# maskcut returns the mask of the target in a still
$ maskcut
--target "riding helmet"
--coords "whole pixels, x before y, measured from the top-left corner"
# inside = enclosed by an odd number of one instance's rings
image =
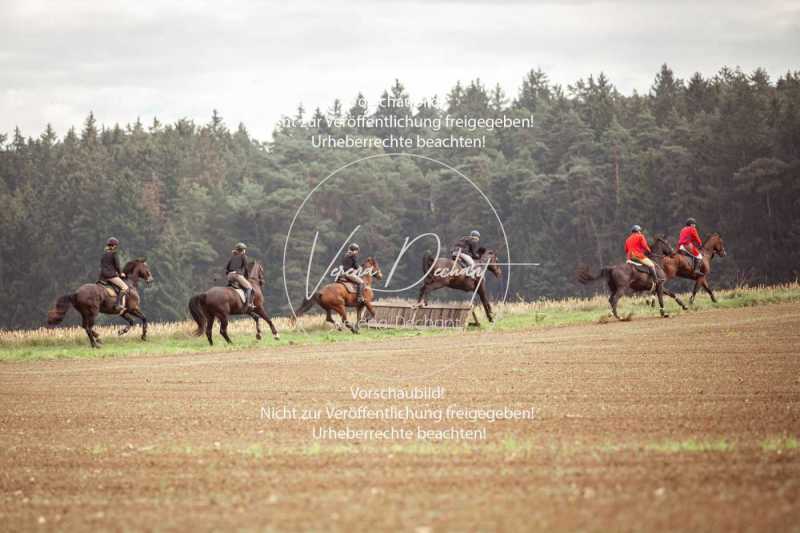
[[[632,226],[631,231],[632,233],[637,232],[641,232],[642,230],[641,226],[639,226],[638,224]]]
[[[118,239],[114,237],[110,237],[107,241],[106,245],[109,246],[117,246],[119,245],[119,241]]]
[[[687,219],[686,224],[687,226],[691,225],[695,225],[697,224],[696,220],[692,217],[691,217]]]
[[[248,248],[247,247],[244,243],[240,242],[235,245],[235,249],[239,251],[244,251]]]
[[[480,239],[480,232],[476,230],[472,230],[470,234],[471,237],[474,237]]]
[[[358,244],[356,243],[351,243],[349,246],[349,251],[356,252],[360,250],[360,248]]]

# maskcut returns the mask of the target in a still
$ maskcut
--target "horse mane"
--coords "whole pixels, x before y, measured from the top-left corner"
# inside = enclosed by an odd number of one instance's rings
[[[479,247],[477,251],[477,253],[480,257],[481,256],[488,251],[487,250],[485,247]]]

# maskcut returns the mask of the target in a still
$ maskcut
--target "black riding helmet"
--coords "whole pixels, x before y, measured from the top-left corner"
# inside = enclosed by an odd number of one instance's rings
[[[117,246],[119,245],[119,241],[118,239],[114,237],[111,237],[107,240],[106,245],[109,246]]]
[[[696,225],[697,223],[695,219],[696,218],[691,217],[687,219],[686,224],[687,226],[692,225]]]

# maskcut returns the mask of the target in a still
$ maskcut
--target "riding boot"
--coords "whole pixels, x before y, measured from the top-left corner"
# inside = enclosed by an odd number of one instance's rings
[[[114,308],[115,311],[121,313],[124,311],[124,305],[123,307],[122,302],[124,295],[123,291],[118,291],[116,295],[116,300]]]
[[[251,311],[255,309],[254,302],[253,304],[254,294],[254,289],[251,288],[246,290],[246,306],[248,311]]]
[[[364,289],[364,285],[362,284],[358,284],[357,287],[357,303],[359,304],[363,304],[365,300],[363,295]]]
[[[693,257],[693,274],[698,275],[698,276],[702,275],[701,269],[702,265],[702,261],[699,259],[695,257]]]

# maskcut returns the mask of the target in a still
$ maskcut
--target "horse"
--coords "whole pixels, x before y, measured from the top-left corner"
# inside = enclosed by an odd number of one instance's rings
[[[484,280],[486,271],[491,271],[497,279],[502,275],[502,271],[498,263],[496,254],[493,250],[480,247],[477,252],[479,256],[473,269],[460,267],[456,260],[445,258],[433,258],[430,254],[426,253],[423,258],[423,271],[426,275],[418,296],[417,306],[427,306],[427,294],[433,291],[444,287],[469,292],[476,292],[479,296],[489,322],[495,321],[491,306],[486,292]],[[480,324],[473,309],[473,316],[475,323]]]
[[[200,336],[205,332],[209,345],[213,346],[212,329],[216,318],[220,323],[220,333],[228,344],[233,344],[227,332],[228,322],[228,315],[248,315],[254,319],[256,327],[256,339],[262,340],[259,318],[263,318],[269,326],[274,339],[279,340],[279,334],[266,310],[262,288],[264,284],[264,268],[259,262],[253,261],[250,265],[248,281],[252,284],[254,292],[253,297],[254,310],[249,311],[236,290],[231,287],[213,287],[204,293],[198,294],[191,298],[188,305],[190,313],[197,325],[193,335]]]
[[[102,343],[98,334],[94,329],[95,319],[99,313],[115,315],[120,315],[129,324],[119,331],[118,335],[125,335],[135,323],[130,315],[137,317],[141,321],[142,329],[141,340],[145,341],[147,337],[147,320],[139,307],[138,281],[143,278],[148,285],[153,282],[153,277],[145,258],[139,258],[125,264],[123,268],[129,288],[125,301],[125,310],[121,313],[115,309],[116,296],[110,295],[105,286],[95,283],[84,284],[74,293],[59,297],[53,307],[48,312],[47,325],[52,327],[62,322],[68,310],[73,306],[81,315],[83,328],[86,332],[92,348],[99,348]]]
[[[711,272],[711,261],[717,255],[723,258],[726,254],[726,250],[720,234],[715,232],[706,239],[702,248],[702,262],[699,274],[694,273],[691,259],[680,252],[663,256],[661,264],[668,280],[679,277],[695,281],[691,297],[689,301],[693,304],[698,289],[702,287],[709,295],[714,303],[718,302],[706,279]]]
[[[346,326],[353,334],[359,334],[359,327],[364,307],[368,310],[372,317],[375,317],[375,312],[372,306],[372,302],[374,298],[374,293],[371,287],[373,275],[378,280],[382,279],[382,273],[378,262],[372,257],[368,257],[362,264],[359,270],[359,274],[365,285],[363,291],[364,303],[358,304],[356,294],[349,291],[343,283],[337,282],[327,284],[312,296],[304,300],[292,319],[293,322],[316,304],[326,311],[326,321],[334,325],[338,330],[342,330],[342,325]],[[347,320],[346,307],[357,307],[357,315],[355,324],[352,324]],[[332,317],[333,310],[341,317],[342,324],[336,324]]]
[[[637,267],[627,262],[608,267],[603,267],[598,275],[592,275],[590,269],[585,266],[579,267],[576,274],[578,281],[584,285],[604,277],[610,293],[609,300],[613,316],[619,320],[623,320],[618,316],[617,305],[621,297],[625,294],[654,291],[658,298],[660,314],[663,318],[670,317],[664,308],[663,294],[668,294],[678,301],[685,310],[685,307],[676,296],[664,288],[665,281],[651,281],[651,275],[640,271]],[[657,265],[661,263],[661,259],[666,251],[657,246],[649,255]]]

